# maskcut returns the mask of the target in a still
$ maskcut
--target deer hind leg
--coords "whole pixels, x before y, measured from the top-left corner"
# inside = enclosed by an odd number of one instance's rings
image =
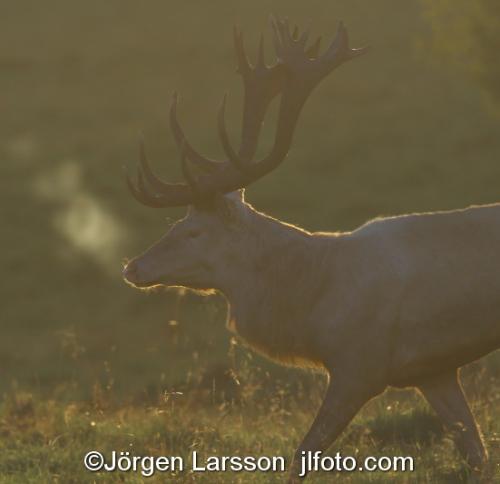
[[[459,380],[458,371],[454,371],[431,380],[419,386],[420,390],[446,426],[453,430],[457,430],[456,439],[457,447],[472,469],[476,470],[480,470],[488,458],[479,429],[473,416]]]

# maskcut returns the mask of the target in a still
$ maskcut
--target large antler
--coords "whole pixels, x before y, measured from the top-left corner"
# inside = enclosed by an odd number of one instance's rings
[[[366,49],[350,49],[348,43],[348,33],[341,22],[335,38],[323,55],[318,55],[320,38],[307,49],[308,31],[299,36],[297,26],[292,33],[287,20],[271,19],[274,44],[277,56],[277,63],[269,68],[264,62],[263,41],[261,36],[258,59],[255,66],[250,65],[244,49],[241,33],[235,28],[234,39],[238,65],[238,72],[242,75],[244,84],[244,102],[241,141],[238,153],[233,149],[229,141],[225,126],[225,96],[219,111],[218,121],[219,135],[228,161],[217,161],[203,157],[189,144],[177,119],[177,95],[174,96],[170,112],[171,130],[180,149],[183,173],[187,183],[165,183],[153,174],[146,157],[143,142],[141,146],[137,180],[134,184],[127,175],[127,183],[134,197],[143,204],[154,207],[164,207],[181,206],[199,202],[216,192],[227,193],[246,186],[273,170],[283,161],[289,150],[297,120],[307,98],[320,81],[342,63],[363,53]],[[281,97],[274,145],[269,155],[257,162],[252,162],[256,149],[261,126],[270,102],[281,92]],[[199,176],[193,175],[189,162],[205,172]]]

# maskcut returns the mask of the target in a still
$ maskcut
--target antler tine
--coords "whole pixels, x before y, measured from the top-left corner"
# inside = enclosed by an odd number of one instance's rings
[[[137,168],[137,186],[133,183],[128,173],[126,173],[126,179],[127,185],[131,193],[136,200],[145,205],[155,208],[160,208],[164,205],[159,202],[157,198],[149,193],[145,187],[141,172],[139,166]]]
[[[280,36],[282,39],[282,41],[284,36],[283,27],[283,21],[278,15],[274,14],[271,17],[278,30],[278,32]]]
[[[152,206],[153,206],[150,201],[149,198],[143,196],[143,195],[136,187],[130,176],[126,167],[124,167],[125,177],[126,183],[129,190],[133,197],[139,202],[145,205]]]
[[[243,38],[243,34],[235,24],[233,27],[233,36],[235,49],[237,57],[237,62],[238,66],[237,68],[237,72],[244,74],[248,72],[251,68],[251,66],[245,51],[244,47]]]
[[[272,37],[273,43],[278,60],[279,61],[281,60],[282,56],[282,42],[276,18],[272,15],[270,18],[270,23],[272,31]]]
[[[193,202],[193,192],[187,185],[179,183],[165,183],[158,179],[151,171],[146,158],[143,146],[141,142],[140,157],[137,169],[136,182],[134,183],[127,170],[125,170],[125,176],[127,185],[134,198],[141,203],[147,206],[155,208],[160,208],[180,206],[184,206]]]
[[[306,54],[310,59],[314,59],[318,57],[318,55],[321,43],[322,38],[320,35],[315,42],[307,49],[306,50]]]
[[[286,17],[285,17],[282,22],[282,27],[284,35],[284,39],[289,46],[291,44],[293,40],[292,35],[290,31],[290,27],[288,18]]]
[[[181,149],[180,155],[181,165],[182,172],[184,177],[194,194],[199,195],[201,191],[198,181],[196,177],[192,171],[189,163],[189,159],[187,156],[187,152],[186,147],[184,144]]]
[[[147,195],[152,195],[153,198],[155,198],[155,195],[151,194],[146,187],[143,176],[140,166],[137,166],[137,172],[136,170],[137,178],[137,187],[140,193]]]
[[[244,170],[245,165],[241,159],[233,148],[230,142],[226,127],[225,118],[225,109],[227,97],[227,93],[225,93],[221,104],[219,109],[218,116],[218,131],[220,140],[224,150],[231,164],[232,164],[239,170]]]
[[[349,39],[348,32],[341,20],[338,25],[338,26],[336,35],[329,47],[322,56],[322,60],[333,63],[338,62],[340,63],[358,56],[366,52],[368,48],[366,47],[355,49],[349,49]]]
[[[297,44],[300,48],[304,49],[310,34],[311,22],[309,21],[303,33],[299,36],[300,31],[297,25],[295,25],[292,33],[290,33],[290,28],[288,19],[286,18],[283,20],[271,15],[271,26],[273,30],[273,38],[275,45],[275,47],[281,58],[284,48],[290,49],[290,48],[293,43]],[[313,45],[306,50],[307,53],[311,55],[311,57],[316,57],[321,39],[320,36]]]
[[[195,150],[188,141],[179,123],[177,116],[177,111],[178,97],[177,93],[174,93],[170,110],[170,127],[177,145],[179,149],[184,149],[191,162],[195,164],[198,167],[208,172],[216,170],[221,164],[221,162],[204,157]]]
[[[168,184],[169,189],[160,194],[156,193],[151,193],[144,182],[143,175],[138,167],[137,176],[137,184],[135,184],[127,173],[126,178],[127,185],[131,193],[136,200],[143,204],[154,208],[179,207],[193,203],[194,199],[193,193],[188,185],[180,183],[176,183]]]
[[[332,60],[337,57],[344,55],[348,49],[349,40],[347,31],[342,21],[339,21],[337,31],[335,36],[329,47],[324,54],[324,59]]]
[[[309,21],[306,27],[300,37],[299,39],[298,34],[294,39],[303,50],[309,38],[311,27],[311,22]]]
[[[148,184],[156,191],[160,193],[168,189],[168,185],[157,177],[152,171],[148,160],[146,155],[144,138],[141,134],[140,140],[139,155],[139,166],[141,171],[144,175]]]
[[[349,49],[349,59],[352,59],[358,56],[365,54],[370,48],[369,44],[360,48],[353,48]]]
[[[265,67],[264,48],[264,41],[263,34],[261,33],[259,41],[258,57],[257,60],[256,67],[260,68],[264,68]]]

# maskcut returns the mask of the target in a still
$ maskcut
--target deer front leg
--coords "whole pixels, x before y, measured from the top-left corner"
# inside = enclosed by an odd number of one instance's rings
[[[325,397],[310,429],[295,453],[289,476],[289,484],[296,484],[306,477],[308,471],[302,467],[302,458],[303,452],[312,451],[324,451],[329,447],[347,426],[352,419],[361,408],[376,392],[370,392],[357,381],[336,378],[330,381]]]
[[[426,382],[418,387],[429,403],[434,409],[442,421],[448,428],[457,430],[456,439],[456,443],[459,450],[473,470],[480,470],[488,459],[488,455],[483,443],[479,430],[474,417],[472,414],[460,383],[457,370],[455,370],[447,374],[443,375]]]

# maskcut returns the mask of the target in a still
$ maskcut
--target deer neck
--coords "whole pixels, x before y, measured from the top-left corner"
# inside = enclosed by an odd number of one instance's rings
[[[296,359],[307,360],[312,350],[309,346],[310,332],[305,331],[308,311],[319,293],[318,287],[326,283],[323,276],[324,258],[328,253],[328,246],[316,247],[320,241],[309,233],[278,221],[269,217],[260,217],[256,228],[251,237],[251,247],[242,263],[246,270],[235,275],[219,290],[226,296],[228,304],[227,327],[256,349],[269,356],[282,362],[294,364]]]

